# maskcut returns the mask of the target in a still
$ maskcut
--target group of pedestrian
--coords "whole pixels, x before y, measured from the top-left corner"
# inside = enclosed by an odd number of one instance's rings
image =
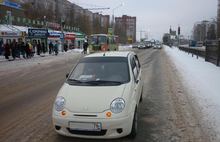
[[[52,42],[53,41],[50,41],[49,46],[49,54],[53,54],[58,55],[59,49],[59,45],[57,40],[54,45]]]
[[[37,55],[41,55],[43,53],[44,55],[47,51],[47,45],[46,47],[44,42],[40,42],[40,40],[36,41],[38,40],[33,40],[33,48],[35,52],[36,50]]]
[[[0,40],[0,55],[4,55],[5,57],[5,59],[9,59],[10,56],[12,56],[12,60],[16,60],[14,59],[24,57],[22,58],[27,59],[33,57],[36,52],[37,55],[41,55],[43,53],[45,54],[48,50],[47,51],[47,47],[44,42],[40,42],[40,40],[33,40],[33,41],[32,45],[30,41],[24,41],[20,40],[17,42],[14,38],[12,41],[8,39],[5,44],[2,43],[4,42]],[[56,56],[58,53],[58,44],[57,41],[55,45],[54,45],[51,43],[50,42],[49,48],[49,52],[50,54],[54,52],[55,52]]]
[[[7,39],[5,44],[3,43],[3,39],[0,39],[0,55],[4,55],[6,60],[14,60],[17,58],[22,58],[27,59],[33,57],[35,54],[40,55],[43,53],[45,54],[48,50],[47,46],[44,42],[40,42],[40,40],[33,40],[32,44],[29,40],[25,41],[20,40],[16,41],[14,38],[12,41],[9,39]],[[58,41],[54,41],[56,42],[54,44],[51,40],[48,45],[49,49],[49,55],[50,54],[58,55],[59,51],[59,45],[60,45]],[[89,44],[88,44],[87,40],[85,40],[83,46],[83,53],[86,54],[87,54],[87,49]],[[63,48],[63,49],[66,53],[68,49],[68,45],[65,41]],[[11,55],[12,59],[9,58]]]
[[[33,50],[32,46],[28,40],[27,42],[19,41],[17,42],[14,38],[13,41],[7,40],[5,45],[4,46],[4,53],[5,59],[9,59],[9,56],[12,56],[12,60],[15,60],[17,58],[21,58],[21,54],[23,58],[31,58],[33,56],[32,51],[33,53],[32,49]]]

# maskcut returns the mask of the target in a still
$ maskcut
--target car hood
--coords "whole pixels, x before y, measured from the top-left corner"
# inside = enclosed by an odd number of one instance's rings
[[[59,96],[63,96],[64,97],[66,101],[65,106],[66,109],[74,113],[100,113],[106,110],[110,109],[110,105],[111,103],[115,98],[122,97],[125,87],[126,89],[126,84],[124,84],[117,86],[73,86],[66,83],[65,83],[58,94]]]

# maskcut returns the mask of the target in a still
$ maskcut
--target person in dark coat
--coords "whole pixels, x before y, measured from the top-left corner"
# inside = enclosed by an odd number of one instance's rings
[[[46,51],[46,47],[43,41],[41,44],[42,51],[45,55]]]
[[[55,56],[56,55],[58,55],[59,49],[58,45],[59,47],[58,42],[57,40],[56,43],[54,47]]]
[[[67,52],[68,48],[68,44],[66,43],[64,43],[64,51]]]
[[[26,42],[25,47],[26,58],[31,58],[31,53],[30,48],[28,42]]]
[[[37,50],[37,55],[40,55],[41,51],[41,45],[39,40],[38,39]]]
[[[0,55],[2,55],[3,51],[3,40],[0,39]]]
[[[50,55],[53,51],[53,47],[54,49],[53,44],[50,40],[49,47],[49,53]]]
[[[10,44],[8,40],[7,39],[5,46],[4,45],[5,55],[5,59],[9,59],[9,57],[11,53],[10,48]]]
[[[20,50],[22,57],[23,55],[24,60],[26,58],[25,55],[25,43],[23,42],[22,41]]]
[[[87,54],[87,50],[88,46],[89,45],[87,41],[85,41],[83,45],[83,51],[84,49],[83,53],[86,54]]]
[[[13,41],[10,46],[11,48],[11,49],[13,60],[15,60],[17,51],[17,43],[15,39],[13,39]]]

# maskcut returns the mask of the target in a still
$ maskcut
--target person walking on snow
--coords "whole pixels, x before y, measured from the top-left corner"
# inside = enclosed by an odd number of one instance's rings
[[[84,49],[83,53],[86,54],[87,54],[88,43],[86,39],[83,45],[83,51]]]

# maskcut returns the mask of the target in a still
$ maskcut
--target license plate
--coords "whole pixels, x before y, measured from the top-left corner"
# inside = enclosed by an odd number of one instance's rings
[[[97,122],[98,123],[92,123],[78,122],[70,122],[70,125],[69,126],[71,130],[77,130],[92,131],[101,131],[101,123]]]

